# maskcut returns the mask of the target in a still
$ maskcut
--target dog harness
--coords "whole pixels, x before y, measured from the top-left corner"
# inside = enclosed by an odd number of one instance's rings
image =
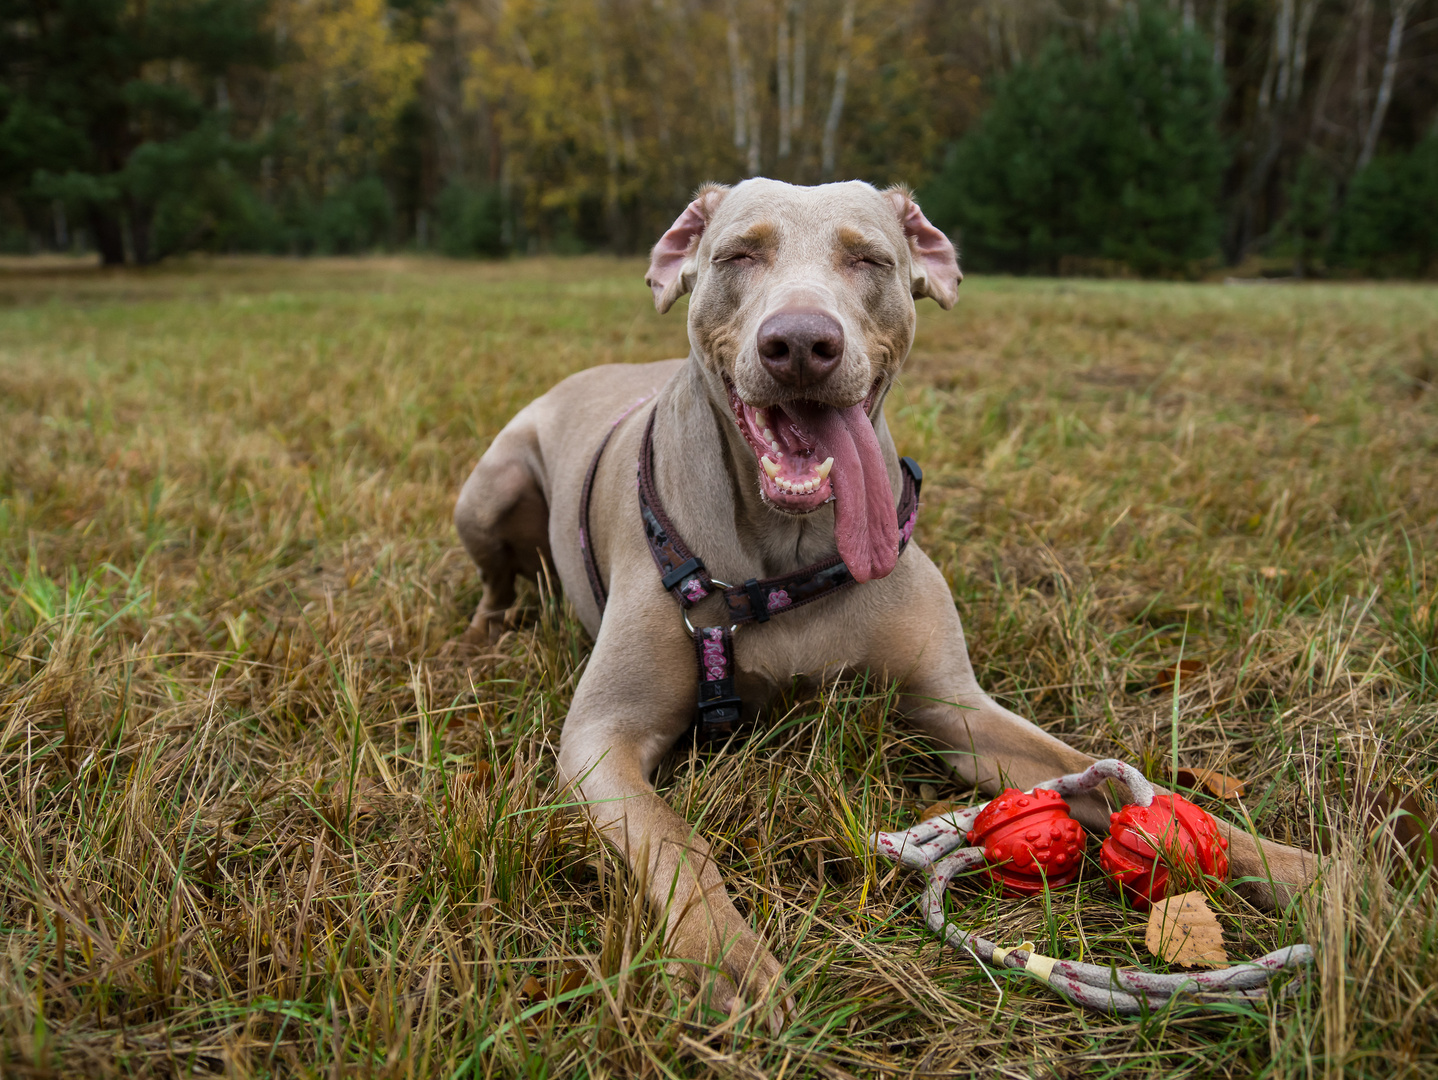
[[[851,573],[838,554],[785,575],[733,585],[713,578],[700,558],[691,551],[665,513],[653,476],[653,432],[656,414],[651,410],[639,452],[637,481],[639,507],[648,546],[661,576],[662,585],[679,603],[686,627],[693,639],[700,680],[694,730],[701,739],[726,738],[738,728],[742,704],[734,689],[733,633],[742,623],[761,622],[822,598],[855,583]],[[597,448],[585,477],[580,500],[580,545],[587,576],[602,618],[608,597],[589,538],[589,507],[600,458],[627,411],[611,427]],[[900,458],[903,488],[897,511],[901,555],[912,535],[917,516],[923,470],[909,457]],[[722,589],[729,625],[695,628],[690,620],[688,610],[717,591]]]

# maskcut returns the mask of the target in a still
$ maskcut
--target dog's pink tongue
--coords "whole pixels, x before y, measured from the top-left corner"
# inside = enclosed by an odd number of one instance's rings
[[[839,553],[855,580],[861,583],[888,575],[897,564],[899,537],[895,505],[885,464],[874,428],[861,404],[843,410],[828,408],[806,410],[802,418],[817,442],[819,459],[830,455],[834,458],[830,479],[835,498],[835,535]]]

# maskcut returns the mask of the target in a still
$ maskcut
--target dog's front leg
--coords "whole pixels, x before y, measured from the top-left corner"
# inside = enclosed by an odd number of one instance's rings
[[[882,627],[875,638],[881,651],[878,666],[902,681],[904,694],[900,707],[913,722],[947,749],[944,757],[964,779],[991,795],[1006,785],[1026,790],[1040,782],[1087,768],[1094,760],[993,701],[979,686],[970,664],[959,616],[941,574],[921,551],[914,549],[903,579],[895,582],[902,594],[902,602],[889,608],[904,617]],[[1281,906],[1317,875],[1317,858],[1303,850],[1262,839],[1220,820],[1218,826],[1228,841],[1232,878],[1245,880],[1236,887],[1252,901],[1266,907]],[[1069,800],[1074,815],[1087,829],[1101,836],[1107,833],[1111,808],[1101,791]],[[1129,794],[1121,787],[1117,792],[1125,801]]]
[[[560,778],[581,796],[584,808],[603,837],[615,846],[646,885],[647,894],[667,923],[666,952],[677,961],[677,971],[718,1009],[730,1012],[739,1001],[763,1005],[783,991],[781,966],[730,900],[707,842],[656,793],[649,778],[663,755],[684,734],[693,716],[696,694],[696,667],[691,644],[673,629],[678,615],[670,608],[662,627],[644,626],[643,618],[627,618],[613,601],[564,725],[559,756]],[[771,1025],[779,1025],[785,1004],[769,1015]]]

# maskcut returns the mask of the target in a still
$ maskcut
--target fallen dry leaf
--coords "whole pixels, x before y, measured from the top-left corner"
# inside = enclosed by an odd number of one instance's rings
[[[1176,681],[1182,686],[1200,673],[1206,668],[1206,664],[1201,660],[1185,659],[1164,668],[1158,673],[1153,688],[1154,693],[1172,690]]]
[[[1202,892],[1188,892],[1165,899],[1151,908],[1145,939],[1146,946],[1153,955],[1185,967],[1223,968],[1228,966],[1228,958],[1224,948],[1221,929]]]
[[[1434,862],[1436,832],[1426,816],[1423,804],[1416,791],[1404,792],[1391,782],[1374,794],[1366,810],[1370,840],[1379,840],[1385,832],[1403,849],[1419,869]]]
[[[558,997],[582,987],[588,980],[588,973],[582,966],[567,964],[566,969],[556,988],[555,996]],[[573,999],[561,1003],[558,1007],[561,1012],[567,1013],[578,1004],[580,999]]]
[[[951,800],[936,802],[926,808],[921,812],[920,821],[925,821],[936,816],[946,814],[967,808]]]
[[[453,782],[456,787],[476,790],[488,787],[491,777],[492,767],[488,761],[479,761],[472,771],[457,774]]]
[[[1204,790],[1218,799],[1230,800],[1240,798],[1247,790],[1247,782],[1224,775],[1212,769],[1179,768],[1173,777],[1178,785],[1195,790]]]
[[[484,720],[482,711],[475,709],[458,711],[452,713],[444,726],[447,731],[458,729],[470,724],[482,724]]]
[[[542,983],[532,974],[527,976],[521,986],[520,991],[523,996],[535,1002],[546,1000],[548,996]]]
[[[473,770],[457,773],[451,778],[445,800],[445,808],[446,814],[452,813],[456,802],[463,795],[472,796],[489,786],[492,776],[492,767],[488,761],[479,761]]]

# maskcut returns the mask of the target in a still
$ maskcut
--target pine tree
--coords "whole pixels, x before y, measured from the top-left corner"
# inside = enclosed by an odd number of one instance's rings
[[[134,261],[147,264],[157,257],[153,237],[156,208],[168,193],[185,190],[224,162],[252,157],[256,146],[230,134],[227,78],[236,66],[265,66],[273,60],[275,43],[263,24],[264,0],[139,0],[0,0],[0,187],[24,202],[59,199],[82,213],[106,265],[125,262],[127,242]]]
[[[975,131],[953,147],[943,171],[923,195],[943,227],[961,229],[964,255],[977,263],[1008,270],[1056,272],[1064,256],[1115,259],[1143,273],[1173,272],[1216,251],[1219,226],[1219,195],[1227,155],[1218,124],[1224,91],[1205,40],[1156,0],[1148,0],[1125,13],[1102,35],[1093,58],[1055,39],[1034,60],[1017,66],[998,86],[994,103]]]

